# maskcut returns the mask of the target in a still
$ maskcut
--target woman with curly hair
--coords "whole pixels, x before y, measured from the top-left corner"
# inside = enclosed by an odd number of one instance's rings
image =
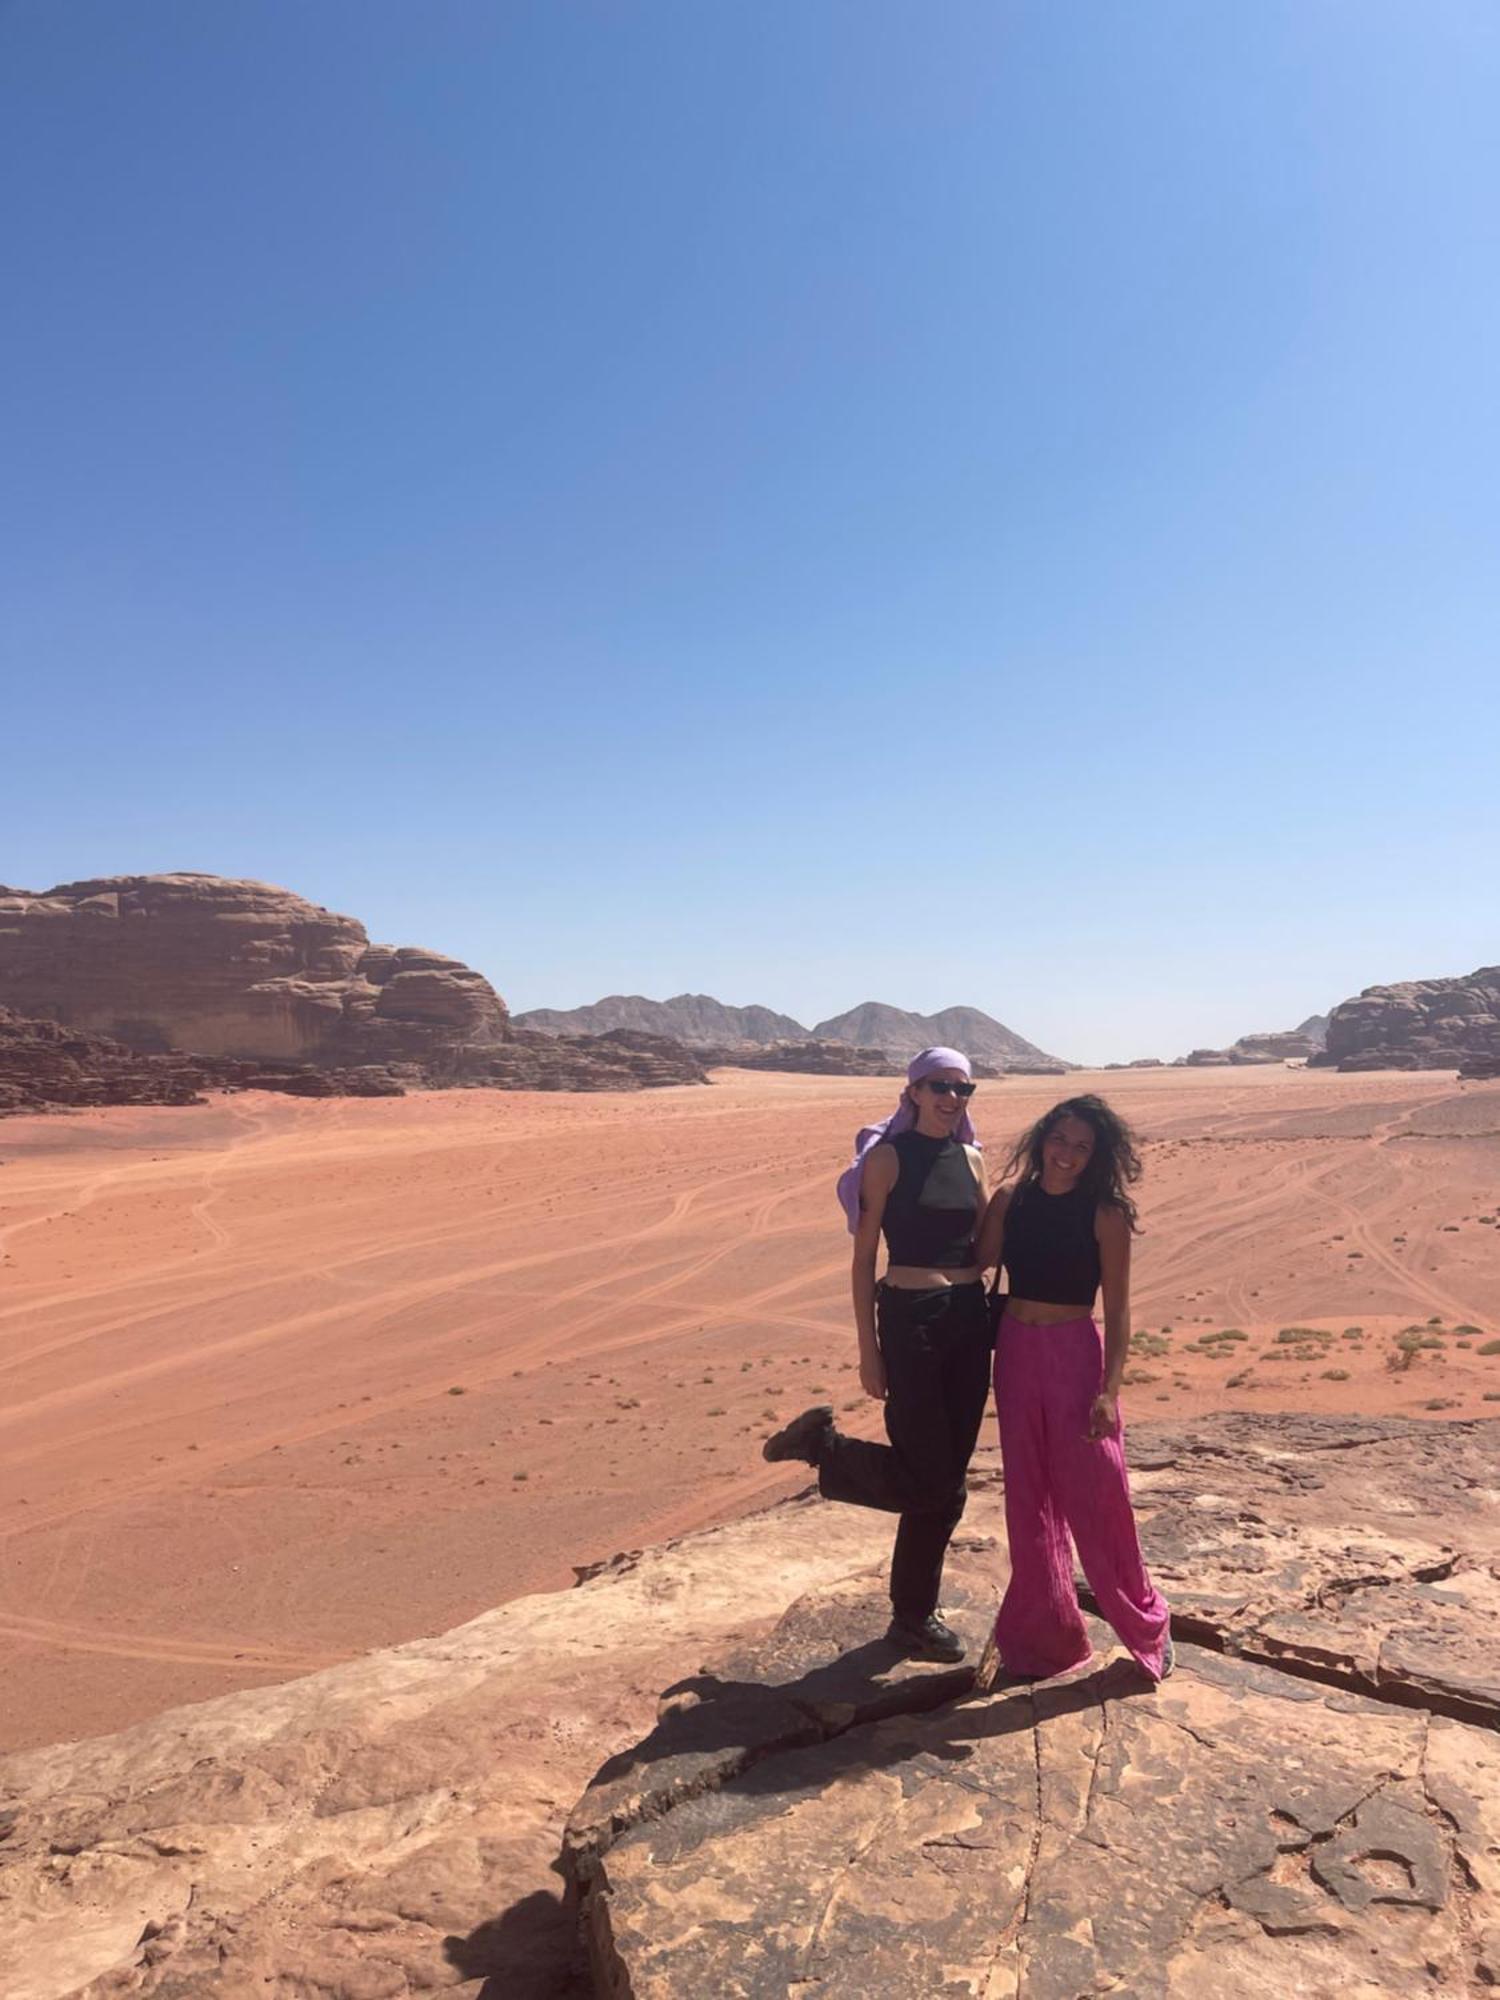
[[[982,1224],[976,1252],[981,1266],[1004,1266],[1009,1292],[995,1347],[994,1380],[1003,1461],[1011,1578],[998,1614],[987,1666],[1017,1678],[1048,1678],[1086,1662],[1092,1650],[1075,1592],[1070,1536],[1099,1609],[1150,1680],[1161,1681],[1174,1666],[1168,1607],[1146,1573],[1131,1508],[1118,1400],[1130,1342],[1129,1267],[1136,1212],[1128,1190],[1142,1170],[1132,1135],[1120,1117],[1097,1095],[1079,1095],[1055,1105],[1016,1144]],[[1092,1313],[1102,1284],[1105,1322],[1103,1338]]]

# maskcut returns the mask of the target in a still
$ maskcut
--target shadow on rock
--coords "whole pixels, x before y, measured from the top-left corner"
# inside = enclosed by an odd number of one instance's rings
[[[526,1896],[464,1937],[445,1938],[443,1956],[465,1980],[484,1979],[478,2000],[588,2000],[594,1991],[579,1954],[575,1904],[571,1893],[540,1890]]]

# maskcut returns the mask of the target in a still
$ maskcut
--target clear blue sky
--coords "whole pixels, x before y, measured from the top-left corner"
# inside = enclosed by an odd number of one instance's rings
[[[89,874],[189,868],[265,878],[482,967],[516,1008],[693,988],[814,1019],[871,997],[921,1009],[972,1002],[1071,1057],[1163,1055],[1293,1021],[1374,981],[1460,972],[1499,959],[1500,10],[1489,0],[1267,0],[1240,6],[764,0],[578,5],[562,0],[1,0],[0,587],[7,689],[0,879],[35,888]]]

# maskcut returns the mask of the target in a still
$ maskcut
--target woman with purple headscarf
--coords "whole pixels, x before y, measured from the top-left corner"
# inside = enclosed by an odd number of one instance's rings
[[[903,1652],[947,1661],[963,1658],[963,1644],[938,1612],[943,1560],[966,1501],[966,1475],[987,1402],[990,1368],[988,1318],[975,1245],[975,1231],[988,1200],[985,1170],[967,1108],[975,1087],[968,1058],[956,1049],[927,1048],[909,1064],[907,1085],[892,1116],[858,1133],[853,1161],[837,1183],[854,1240],[852,1283],[862,1388],[885,1408],[888,1444],[850,1437],[837,1430],[827,1405],[805,1411],[764,1444],[767,1460],[800,1460],[816,1466],[822,1496],[893,1512],[899,1516],[890,1580],[892,1619],[887,1638]],[[881,1234],[887,1242],[888,1268],[877,1284],[876,1261]]]

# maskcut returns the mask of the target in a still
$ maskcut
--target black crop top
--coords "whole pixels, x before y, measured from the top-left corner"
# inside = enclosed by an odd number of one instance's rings
[[[885,1205],[882,1222],[890,1263],[922,1269],[960,1269],[974,1264],[974,1235],[980,1200],[980,1187],[966,1148],[952,1137],[929,1138],[914,1131],[905,1131],[887,1141],[898,1157],[898,1177]]]
[[[1021,1184],[1012,1195],[1006,1213],[1002,1256],[1012,1297],[1040,1303],[1073,1304],[1092,1308],[1101,1280],[1100,1254],[1095,1233],[1096,1197],[1091,1190],[1078,1188],[1061,1195],[1048,1194],[1036,1180]]]

